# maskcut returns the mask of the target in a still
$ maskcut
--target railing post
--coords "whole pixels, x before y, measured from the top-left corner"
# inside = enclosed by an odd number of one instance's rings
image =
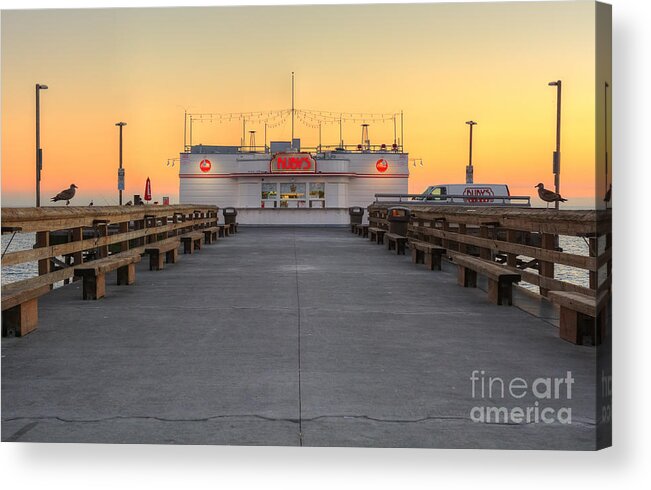
[[[83,227],[77,227],[72,229],[72,241],[74,242],[83,240]],[[72,254],[74,266],[82,265],[83,261],[83,251],[79,251]],[[73,281],[81,280],[81,277],[77,277],[73,276]]]
[[[540,276],[545,277],[554,278],[555,274],[555,264],[552,262],[543,261],[539,261],[539,272]],[[557,235],[547,233],[543,233],[541,239],[541,249],[552,250],[556,249]],[[540,295],[547,296],[549,289],[540,287]]]
[[[36,241],[35,246],[38,248],[45,247],[49,247],[49,232],[47,231],[36,232]],[[50,258],[46,258],[38,261],[38,274],[43,275],[47,274],[51,271],[51,267]],[[52,289],[54,285],[50,285],[50,289]]]
[[[592,237],[588,239],[589,249],[589,257],[598,257],[598,248],[599,244],[598,238]],[[589,285],[590,289],[597,291],[598,287],[598,271],[589,271]]]
[[[492,260],[492,249],[485,247],[480,247],[480,258],[487,260]],[[491,234],[488,225],[480,225],[480,237],[485,239],[489,239]]]
[[[126,222],[122,222],[118,224],[118,232],[121,234],[128,233],[129,229],[129,223],[127,220]],[[120,241],[119,246],[120,252],[124,252],[129,250],[129,240],[125,240],[121,242]]]
[[[462,235],[466,235],[467,231],[467,228],[465,223],[459,223],[458,228],[458,233]],[[458,242],[458,249],[459,253],[466,254],[467,254],[467,247],[466,243]]]
[[[516,230],[508,229],[506,232],[506,241],[510,243],[518,243],[516,238],[517,234]],[[507,253],[507,265],[511,267],[517,267],[517,254],[511,253]]]

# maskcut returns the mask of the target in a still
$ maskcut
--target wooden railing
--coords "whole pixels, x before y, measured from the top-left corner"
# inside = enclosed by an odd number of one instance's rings
[[[2,233],[35,233],[35,248],[3,253],[2,267],[32,262],[38,262],[38,276],[11,283],[2,287],[3,291],[18,288],[50,286],[61,281],[67,282],[74,276],[74,266],[95,259],[126,251],[143,252],[146,245],[196,229],[217,225],[218,211],[217,206],[195,205],[179,205],[163,206],[146,205],[138,206],[11,208],[2,208]]]
[[[517,271],[525,282],[539,287],[540,294],[546,296],[549,290],[576,292],[596,297],[610,290],[611,282],[612,254],[611,211],[583,211],[511,208],[498,207],[486,208],[411,205],[402,202],[399,207],[408,208],[411,214],[408,230],[408,238],[434,243],[447,249],[450,256],[457,254],[469,254],[502,264],[505,268]],[[555,277],[556,265],[563,265],[587,271],[588,285],[584,286]],[[387,209],[396,205],[377,202],[368,207],[370,225],[388,229]],[[580,237],[586,241],[589,251],[588,255],[565,252],[559,245],[559,236]]]

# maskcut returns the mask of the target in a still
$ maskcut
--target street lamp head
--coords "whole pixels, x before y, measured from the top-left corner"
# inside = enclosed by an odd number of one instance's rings
[[[41,84],[37,84],[37,89],[42,90],[47,90],[49,86]]]
[[[478,123],[474,121],[470,120],[472,121],[467,121],[466,124],[471,125],[469,126],[475,125],[479,124]]]
[[[549,82],[548,85],[551,86],[556,86],[560,85],[561,81],[559,80],[557,81]]]
[[[125,122],[119,122],[114,125],[118,126],[125,126],[128,124]]]

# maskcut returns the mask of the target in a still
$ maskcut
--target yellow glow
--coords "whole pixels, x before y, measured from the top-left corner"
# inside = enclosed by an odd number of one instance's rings
[[[512,194],[535,195],[534,185],[540,181],[553,188],[551,165],[555,134],[556,91],[547,82],[563,79],[562,192],[568,199],[594,196],[595,175],[595,10],[592,2],[214,8],[28,11],[2,12],[2,204],[32,205],[34,189],[34,85],[38,82],[50,86],[42,94],[43,200],[74,182],[79,188],[76,205],[117,203],[118,121],[124,121],[124,159],[127,187],[124,195],[143,194],[146,177],[151,177],[154,201],[169,194],[176,203],[178,192],[178,166],[166,167],[167,158],[178,157],[183,142],[183,111],[220,112],[283,109],[290,106],[290,72],[296,71],[296,107],[323,110],[405,113],[405,144],[411,158],[423,158],[424,167],[411,167],[410,192],[421,192],[428,184],[463,182],[468,155],[468,119],[474,119],[475,182],[509,184]],[[240,144],[241,123],[194,125],[194,143]],[[370,125],[371,143],[393,143],[393,125]],[[318,131],[298,124],[296,132],[306,146],[318,145]],[[359,124],[345,126],[344,141],[353,145],[362,138]],[[323,126],[323,144],[338,142],[338,125]],[[288,139],[290,123],[268,131],[268,139]],[[258,145],[263,141],[263,127],[248,126],[257,131]]]

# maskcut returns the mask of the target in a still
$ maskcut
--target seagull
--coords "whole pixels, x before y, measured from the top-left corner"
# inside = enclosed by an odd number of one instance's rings
[[[132,205],[132,201],[130,199],[125,205],[127,206],[131,206]]]
[[[611,199],[612,189],[612,184],[611,184],[603,199],[605,203],[609,203]]]
[[[93,201],[91,201],[88,206],[89,206],[89,207],[94,205]]]
[[[74,197],[77,187],[75,184],[71,184],[69,188],[62,191],[55,196],[51,198],[52,203],[53,202],[61,201],[65,200],[67,205],[69,205],[70,200]]]
[[[539,198],[547,203],[547,208],[549,207],[549,203],[560,202],[564,202],[568,201],[559,194],[544,188],[544,184],[540,183],[535,186],[538,190]]]

